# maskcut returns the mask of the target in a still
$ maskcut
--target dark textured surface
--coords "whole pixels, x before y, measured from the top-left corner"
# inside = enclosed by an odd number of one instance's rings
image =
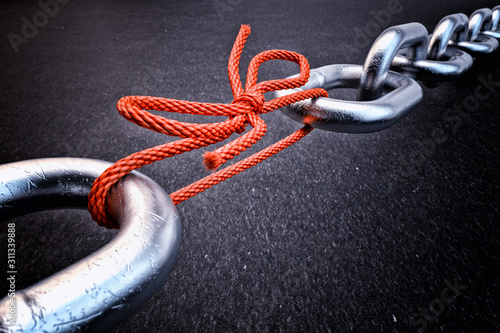
[[[467,76],[431,90],[424,87],[424,101],[412,114],[384,132],[360,135],[338,134],[316,130],[304,140],[250,170],[177,206],[183,222],[183,244],[176,268],[158,293],[135,314],[115,328],[113,332],[275,331],[390,332],[436,332],[492,332],[500,330],[498,318],[499,244],[498,120],[499,88],[478,104],[477,111],[458,114],[453,106],[476,96],[480,77],[500,82],[500,52],[477,62]],[[209,102],[231,102],[231,94],[226,72],[227,59],[240,24],[249,23],[253,28],[241,61],[242,75],[252,56],[266,49],[288,49],[304,54],[313,68],[334,63],[362,63],[369,46],[355,28],[372,28],[371,44],[377,34],[390,25],[419,21],[430,31],[445,14],[460,12],[470,14],[475,8],[496,6],[493,1],[402,1],[402,10],[376,30],[374,12],[387,10],[389,1],[164,1],[72,1],[60,6],[59,12],[14,52],[6,34],[20,34],[24,22],[42,9],[35,1],[2,2],[0,6],[0,163],[45,157],[74,156],[114,161],[134,152],[172,139],[140,128],[120,118],[114,106],[121,96],[139,94]],[[113,232],[98,227],[84,211],[53,211],[17,218],[18,289],[28,286],[96,250],[112,238]],[[141,169],[170,193],[208,174],[203,168],[201,154],[210,148],[173,158]],[[278,112],[263,116],[270,131],[251,153],[279,140],[301,126]],[[262,65],[260,80],[285,77],[298,71],[295,65],[275,61]],[[192,116],[171,115],[175,119],[199,121]],[[446,287],[458,283],[457,297]],[[347,91],[332,92],[332,96],[352,96]],[[442,295],[451,300],[448,304],[437,301]],[[6,293],[5,279],[1,278],[2,296]],[[5,259],[6,237],[0,243]],[[417,313],[429,309],[427,319]]]

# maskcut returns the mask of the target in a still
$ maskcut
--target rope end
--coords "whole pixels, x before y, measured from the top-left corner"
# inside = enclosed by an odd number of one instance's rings
[[[246,24],[242,24],[240,29],[243,30],[247,30],[249,34],[251,32],[251,28],[250,25]]]
[[[224,163],[223,159],[219,153],[213,152],[207,152],[203,155],[204,159],[204,162],[203,162],[206,168],[211,171],[216,169],[221,165]]]

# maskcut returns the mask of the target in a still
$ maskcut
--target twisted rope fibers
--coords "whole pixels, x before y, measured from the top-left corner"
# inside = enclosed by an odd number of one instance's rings
[[[89,194],[88,208],[94,220],[100,225],[109,228],[120,228],[106,212],[106,197],[109,190],[120,178],[141,167],[166,158],[223,141],[235,133],[243,133],[247,124],[251,125],[252,129],[236,139],[213,151],[204,154],[204,163],[208,170],[215,170],[221,165],[249,148],[265,135],[268,128],[259,115],[305,99],[329,96],[324,89],[311,89],[265,101],[264,93],[277,90],[301,87],[308,81],[310,73],[309,63],[305,57],[298,53],[284,50],[270,50],[259,53],[250,61],[244,90],[239,73],[239,63],[244,45],[250,33],[250,26],[242,25],[230,54],[228,65],[228,73],[234,101],[230,104],[204,103],[145,96],[127,96],[120,99],[117,104],[118,111],[126,119],[142,127],[167,135],[180,137],[181,139],[134,153],[118,161],[103,172],[94,183]],[[203,191],[259,163],[296,142],[311,132],[313,128],[306,125],[294,133],[272,145],[230,166],[218,171],[183,188],[170,194],[175,205]],[[257,83],[259,66],[269,60],[285,60],[297,63],[300,67],[300,75],[295,78],[273,80]],[[186,113],[197,115],[228,116],[227,120],[216,123],[189,123],[172,120],[151,113],[146,110]]]

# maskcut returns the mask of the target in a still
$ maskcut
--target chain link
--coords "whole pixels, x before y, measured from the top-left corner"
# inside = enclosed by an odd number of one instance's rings
[[[483,31],[483,34],[496,38],[500,38],[500,31],[498,30],[498,26],[500,22],[500,6],[496,6],[492,11],[492,25],[490,30],[488,31]]]
[[[485,54],[490,54],[499,48],[500,30],[500,5],[492,9],[484,8],[476,10],[468,17],[462,13],[449,15],[440,20],[430,36],[422,24],[414,22],[391,27],[382,32],[373,44],[363,65],[330,65],[311,70],[311,75],[306,85],[295,89],[276,91],[275,95],[279,97],[303,90],[317,88],[329,89],[338,88],[358,88],[357,101],[351,101],[321,97],[302,101],[283,107],[281,111],[294,120],[313,127],[330,131],[349,133],[363,133],[379,131],[391,126],[415,108],[421,102],[423,95],[421,87],[416,81],[422,81],[424,85],[431,88],[436,87],[443,82],[458,78],[471,68],[475,59]]]

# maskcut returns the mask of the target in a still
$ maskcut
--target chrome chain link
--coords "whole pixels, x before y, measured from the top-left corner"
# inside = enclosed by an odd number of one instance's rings
[[[348,133],[363,133],[379,131],[391,126],[419,105],[423,97],[422,89],[416,81],[421,81],[426,87],[433,88],[444,82],[458,78],[471,68],[475,59],[484,54],[490,54],[499,48],[500,30],[500,5],[492,9],[484,8],[477,10],[469,17],[462,13],[445,16],[436,26],[431,36],[421,23],[411,23],[394,26],[383,31],[373,44],[363,65],[341,64],[330,65],[311,70],[311,75],[306,85],[295,89],[277,91],[275,95],[282,96],[301,90],[316,88],[330,89],[337,88],[357,88],[357,101],[352,101],[321,97],[298,102],[282,108],[282,112],[296,121],[324,130]]]

